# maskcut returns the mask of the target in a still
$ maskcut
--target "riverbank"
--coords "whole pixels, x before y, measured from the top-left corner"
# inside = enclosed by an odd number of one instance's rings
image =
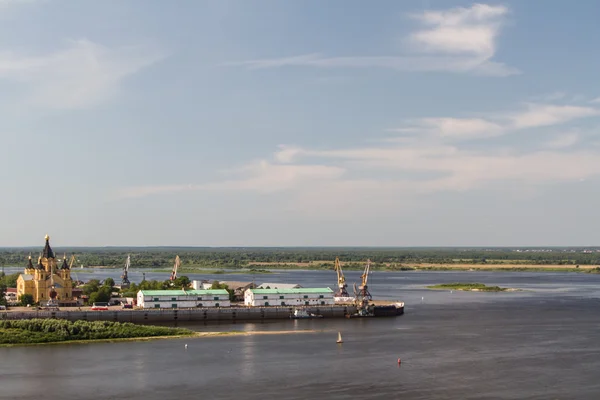
[[[188,339],[240,336],[278,335],[302,334],[309,333],[314,333],[323,332],[318,330],[270,331],[223,331],[195,332],[191,331],[187,334],[155,336],[142,337],[122,338],[90,339],[85,340],[83,339],[47,342],[27,343],[2,343],[1,341],[3,330],[0,328],[0,348],[7,347],[11,347],[53,345],[103,343],[136,342],[141,342],[157,340],[190,338]]]
[[[9,320],[0,320],[0,345],[43,344],[48,343],[83,342],[103,340],[108,341],[149,338],[150,337],[191,336],[195,333],[189,329],[159,326],[139,325],[131,323],[124,323],[104,321],[88,321],[78,320],[74,322],[62,319],[47,319],[31,318],[33,319]]]
[[[600,273],[600,265],[570,265],[548,264],[502,263],[498,262],[488,263],[458,263],[416,263],[396,264],[392,263],[376,264],[372,264],[372,270],[386,272],[421,271],[492,271],[518,272],[520,271],[533,272],[567,272]],[[314,261],[316,262],[293,263],[275,263],[257,262],[249,264],[265,269],[300,270],[328,270],[333,268],[333,261]],[[353,263],[342,264],[344,270],[360,270],[364,269],[364,263]]]

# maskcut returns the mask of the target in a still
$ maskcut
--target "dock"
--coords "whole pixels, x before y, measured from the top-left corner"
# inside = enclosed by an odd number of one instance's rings
[[[223,321],[236,322],[290,319],[296,307],[282,307],[271,306],[267,307],[220,307],[183,309],[124,309],[104,311],[79,310],[66,308],[56,311],[49,310],[5,311],[0,311],[0,320],[5,319],[13,320],[38,318],[43,319],[65,319],[71,321],[83,320],[88,321],[107,321],[140,323],[186,321]],[[356,307],[352,305],[331,305],[327,306],[315,306],[303,307],[307,312],[323,316],[325,318],[343,318],[356,312]]]

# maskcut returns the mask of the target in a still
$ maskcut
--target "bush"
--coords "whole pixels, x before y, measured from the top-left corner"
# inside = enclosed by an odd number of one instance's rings
[[[123,323],[103,321],[87,321],[79,320],[75,322],[58,319],[31,319],[27,320],[0,320],[0,344],[22,344],[56,342],[71,340],[85,340],[104,339],[149,337],[158,336],[191,335],[192,331],[181,328],[173,328],[156,326],[138,325],[131,323]]]

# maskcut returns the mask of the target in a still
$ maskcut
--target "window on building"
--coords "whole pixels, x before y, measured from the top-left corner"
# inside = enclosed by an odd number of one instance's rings
[[[309,306],[307,305],[309,305],[309,301],[305,301],[305,305]]]
[[[198,297],[197,299],[198,301],[202,301],[202,297]]]
[[[265,306],[269,306],[269,303],[267,302],[265,302]]]
[[[217,297],[214,297],[214,300],[219,300],[219,299],[218,295]]]
[[[281,304],[281,306],[285,306],[286,305],[285,302],[282,301]]]
[[[154,308],[160,308],[160,304],[154,304]]]
[[[319,298],[322,299],[324,298],[324,295],[319,295]]]
[[[202,307],[203,306],[202,303],[198,303],[197,307]]]
[[[284,296],[279,296],[280,299],[284,299]]]
[[[171,299],[172,301],[176,301],[177,300],[176,297],[172,297]]]
[[[325,302],[323,301],[321,301],[321,305],[325,305]]]
[[[157,302],[159,301],[159,297],[158,299],[157,297],[153,299],[156,303]]]
[[[304,299],[308,299],[308,295],[304,295],[303,297]]]
[[[219,303],[215,303],[215,307],[219,307],[221,305]]]
[[[172,304],[171,308],[172,307],[174,309],[178,308],[177,307],[177,304]]]
[[[268,299],[268,296],[263,296],[263,299],[266,299],[264,300]]]

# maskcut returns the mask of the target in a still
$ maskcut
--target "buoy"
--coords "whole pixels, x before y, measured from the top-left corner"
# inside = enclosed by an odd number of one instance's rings
[[[187,349],[188,345],[186,343],[185,345],[185,349]]]
[[[397,364],[401,364],[401,360],[399,357],[397,362],[399,363]]]

